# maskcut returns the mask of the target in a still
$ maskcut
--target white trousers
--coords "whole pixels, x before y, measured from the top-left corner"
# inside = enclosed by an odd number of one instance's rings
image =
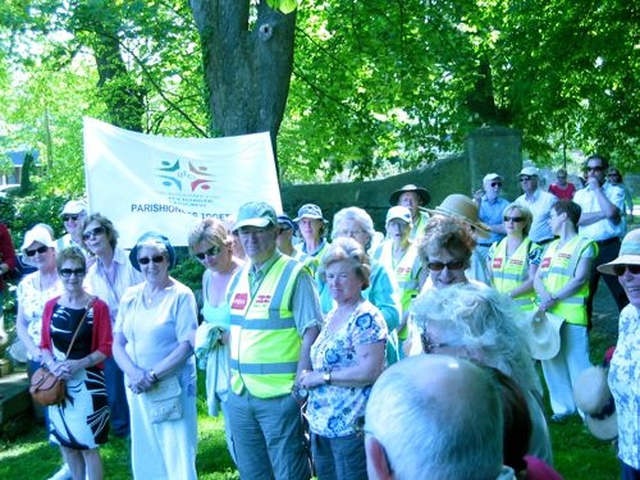
[[[552,360],[542,360],[542,369],[549,393],[552,410],[555,415],[569,415],[576,412],[576,408],[573,393],[573,385],[581,373],[587,368],[591,366],[589,358],[589,344],[587,327],[571,324],[564,322],[560,329],[561,343],[559,353]]]

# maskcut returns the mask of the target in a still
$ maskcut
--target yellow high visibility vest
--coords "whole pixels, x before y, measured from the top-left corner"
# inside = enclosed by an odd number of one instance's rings
[[[295,377],[302,343],[295,324],[291,307],[294,288],[297,279],[304,265],[286,256],[280,256],[266,273],[255,294],[251,296],[249,280],[249,265],[245,266],[234,279],[230,289],[231,320],[230,331],[230,368],[231,374],[230,385],[235,394],[241,394],[244,387],[253,395],[260,398],[269,398],[285,395],[291,392]]]
[[[590,239],[577,235],[566,244],[560,248],[558,240],[553,241],[547,248],[539,268],[541,273],[545,289],[552,294],[556,293],[562,288],[574,277],[579,262],[585,250],[592,244],[597,256],[597,244]],[[561,300],[549,311],[569,323],[578,325],[587,326],[586,300],[589,293],[589,277],[584,281],[579,290],[570,297]]]
[[[529,238],[525,238],[509,259],[507,261],[507,247],[508,239],[504,238],[496,246],[491,266],[492,274],[492,282],[495,289],[499,292],[505,294],[518,287],[528,279],[529,271],[529,252],[534,249],[540,249],[540,246],[532,242]],[[534,290],[530,292],[513,297],[514,301],[522,311],[533,311],[536,295]]]

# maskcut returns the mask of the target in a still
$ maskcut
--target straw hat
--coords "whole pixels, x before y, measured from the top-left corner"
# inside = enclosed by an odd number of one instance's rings
[[[455,217],[467,223],[475,228],[480,236],[486,237],[490,235],[490,228],[485,224],[478,220],[478,205],[470,198],[461,194],[451,194],[444,199],[441,204],[433,209],[426,209],[430,213]]]
[[[614,266],[619,265],[636,265],[640,264],[640,229],[636,229],[627,233],[621,244],[618,257],[611,262],[598,266],[598,271],[604,274],[614,275]]]
[[[588,368],[578,377],[573,388],[575,404],[585,415],[585,423],[592,434],[597,438],[603,440],[611,440],[617,437],[618,432],[617,417],[615,409],[615,403],[607,383],[608,369],[601,366],[593,366]]]
[[[534,312],[528,318],[524,325],[524,328],[532,357],[538,360],[548,360],[554,358],[558,353],[560,349],[560,329],[565,319],[548,312]]]

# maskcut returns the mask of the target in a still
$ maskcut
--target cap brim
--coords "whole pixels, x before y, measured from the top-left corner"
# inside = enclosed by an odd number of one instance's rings
[[[558,353],[560,349],[560,329],[564,320],[562,318],[547,312],[545,318],[536,321],[536,312],[532,312],[527,318],[524,329],[526,333],[527,340],[531,353],[532,358],[539,360],[549,360],[555,357]]]
[[[270,219],[264,218],[254,218],[250,219],[239,221],[234,225],[233,230],[234,231],[238,230],[239,228],[251,226],[251,227],[264,228],[272,223]]]
[[[430,195],[426,189],[418,188],[417,189],[405,190],[399,190],[395,191],[390,195],[389,202],[392,206],[398,205],[399,198],[403,193],[414,192],[418,195],[424,205],[427,205],[430,201]]]
[[[587,414],[585,417],[585,423],[592,435],[601,440],[608,441],[615,439],[618,435],[618,424],[616,411],[611,415],[604,419],[596,419]]]
[[[491,231],[489,227],[482,222],[478,221],[474,222],[467,218],[462,216],[456,212],[450,211],[439,206],[434,209],[424,209],[429,213],[435,215],[443,215],[453,217],[458,219],[474,227],[477,231],[479,237],[486,238],[491,236]]]

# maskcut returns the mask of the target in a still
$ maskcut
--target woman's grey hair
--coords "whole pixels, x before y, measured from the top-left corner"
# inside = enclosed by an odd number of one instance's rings
[[[528,235],[530,230],[533,218],[531,210],[527,207],[523,205],[514,202],[508,205],[503,211],[503,217],[509,215],[512,210],[518,210],[523,218],[524,216],[524,222],[523,231],[524,237]]]
[[[369,244],[375,232],[375,231],[372,219],[368,213],[362,208],[351,206],[340,210],[333,216],[333,226],[331,238],[335,239],[340,236],[340,232],[344,227],[342,224],[347,220],[354,220],[358,225],[369,237]],[[370,245],[366,245],[365,248],[369,248]]]
[[[452,339],[449,346],[457,349],[459,356],[472,359],[495,368],[512,377],[524,391],[542,392],[540,382],[535,370],[525,333],[521,327],[525,320],[523,314],[509,298],[486,286],[470,283],[457,285],[444,289],[431,289],[415,299],[411,311],[415,323],[422,336],[429,325],[436,324],[439,332],[448,332],[446,339]]]
[[[326,282],[326,268],[332,264],[339,261],[347,261],[353,268],[357,277],[362,281],[362,290],[365,290],[370,285],[370,276],[371,270],[369,258],[361,244],[352,238],[344,237],[339,237],[332,242],[328,247],[321,260],[321,264],[318,270],[318,275],[323,282]]]

